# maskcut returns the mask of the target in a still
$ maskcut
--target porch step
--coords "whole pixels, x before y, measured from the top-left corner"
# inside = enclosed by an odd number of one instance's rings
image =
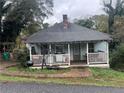
[[[108,64],[90,64],[89,67],[96,67],[105,68],[109,68],[111,66]]]
[[[70,65],[70,67],[88,67],[88,65],[86,64],[82,64],[84,65]]]
[[[43,67],[54,68],[68,68],[69,66],[65,64],[66,65],[62,64],[62,65],[53,64],[51,65],[47,65]],[[40,64],[35,64],[31,67],[34,68],[41,68],[43,66]]]

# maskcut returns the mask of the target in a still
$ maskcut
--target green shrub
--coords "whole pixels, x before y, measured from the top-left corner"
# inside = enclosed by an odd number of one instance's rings
[[[110,56],[110,67],[117,70],[124,71],[124,44],[120,44],[112,53]]]
[[[27,59],[29,56],[28,49],[26,48],[22,49],[14,49],[13,53],[14,59],[18,62],[20,62],[21,66],[27,66],[25,65],[27,60]]]

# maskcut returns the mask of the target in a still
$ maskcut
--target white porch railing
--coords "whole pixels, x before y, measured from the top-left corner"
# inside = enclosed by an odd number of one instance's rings
[[[98,64],[107,63],[107,53],[104,53],[101,52],[97,53],[88,53],[88,58],[89,64]]]
[[[67,54],[50,54],[52,55],[48,54],[50,55],[45,55],[46,64],[50,65],[48,64],[54,65],[65,64],[69,65],[69,55]],[[32,55],[32,59],[33,63],[38,65],[39,63],[39,65],[42,64],[43,56],[44,55]]]
[[[42,64],[43,56],[44,55],[32,55],[32,60],[34,64]],[[45,56],[45,60],[47,57],[49,56]],[[46,62],[47,62],[47,61],[46,60]]]

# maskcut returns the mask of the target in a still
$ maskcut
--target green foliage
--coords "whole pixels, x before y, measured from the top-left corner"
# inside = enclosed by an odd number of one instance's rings
[[[22,42],[20,34],[16,39],[16,46],[14,46],[18,49],[21,49],[25,47],[25,44],[23,43]]]
[[[13,53],[14,57],[17,62],[20,62],[21,66],[26,66],[27,57],[29,57],[29,54],[27,48],[23,48],[25,49],[14,49]]]
[[[124,71],[124,42],[123,44],[119,44],[121,45],[117,47],[118,48],[114,50],[110,56],[110,67],[117,70]]]
[[[2,27],[3,29],[2,25],[2,21],[4,20],[2,20],[3,16],[5,16],[7,13],[11,5],[11,3],[6,4],[6,2],[9,0],[0,0],[0,32],[2,32]]]
[[[5,41],[14,42],[19,34],[20,34],[20,32],[24,30],[29,32],[27,33],[31,34],[35,32],[36,30],[37,32],[37,26],[35,25],[39,25],[39,27],[42,27],[44,19],[48,17],[50,15],[52,15],[53,1],[54,0],[10,0],[11,2],[11,7],[7,13],[8,14],[4,15],[5,19],[4,17],[3,28],[2,37],[0,38]],[[34,29],[35,27],[36,29]],[[30,33],[29,31],[30,29]],[[10,38],[12,39],[9,39]]]
[[[89,28],[93,28],[94,24],[93,20],[90,18],[86,18],[88,19],[75,19],[75,22],[73,22],[81,26]]]
[[[22,23],[26,25],[26,24],[30,24],[29,22],[35,21],[40,22],[42,23],[44,19],[45,18],[52,14],[53,0],[10,0],[12,1],[12,5],[13,5],[12,9],[7,18],[11,20],[17,20]]]
[[[21,30],[20,36],[21,38],[32,35],[34,33],[40,30],[41,28],[40,23],[36,22],[33,22]],[[43,25],[44,25],[44,24],[43,23]]]
[[[113,31],[112,35],[115,41],[120,43],[124,43],[124,16],[121,17],[117,16],[115,18],[115,22],[113,26],[114,28],[114,33]]]
[[[108,16],[106,15],[96,15],[92,17],[93,21],[94,21],[96,30],[102,32],[108,33]]]
[[[75,23],[84,27],[91,28],[89,29],[94,29],[98,31],[107,33],[108,31],[108,16],[106,15],[95,15],[89,18],[83,19],[77,19],[79,20],[75,19],[74,22]]]
[[[123,16],[124,14],[124,9],[123,4],[124,6],[124,1],[122,0],[116,0],[116,2],[113,7],[113,2],[114,4],[113,0],[108,0],[110,1],[106,0],[108,1],[103,0],[104,7],[103,10],[104,10],[107,15],[108,13],[109,18],[108,21],[108,25],[109,33],[112,33],[114,29],[113,28],[114,20],[115,16]]]
[[[123,22],[124,10],[124,0],[114,0],[116,1],[110,0],[105,0],[107,1],[103,0],[104,9],[103,7],[103,9],[108,16],[108,33],[112,35],[113,39],[113,43],[109,46],[114,48],[113,49],[115,48],[117,44],[122,43],[124,42],[123,36],[124,36],[123,30],[124,30],[123,26]]]
[[[47,29],[49,26],[49,24],[48,23],[44,23],[43,25],[43,29]]]

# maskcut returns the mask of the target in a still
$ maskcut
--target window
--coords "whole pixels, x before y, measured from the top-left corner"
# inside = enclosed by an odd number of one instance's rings
[[[64,52],[64,45],[55,45],[55,53],[58,54],[63,54]]]
[[[89,53],[93,53],[94,51],[94,43],[89,43]]]
[[[32,48],[31,46],[32,55],[36,55],[36,51],[34,45]]]
[[[67,44],[52,44],[51,47],[51,53],[54,54],[64,54],[68,53],[68,48]]]

